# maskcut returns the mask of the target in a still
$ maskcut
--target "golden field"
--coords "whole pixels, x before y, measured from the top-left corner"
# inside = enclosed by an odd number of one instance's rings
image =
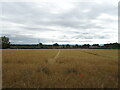
[[[106,49],[6,49],[2,50],[2,74],[3,88],[117,88],[118,86],[118,50]]]

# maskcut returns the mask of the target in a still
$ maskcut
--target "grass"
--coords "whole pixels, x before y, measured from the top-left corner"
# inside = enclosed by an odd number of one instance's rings
[[[3,88],[117,88],[118,84],[118,50],[100,49],[60,49],[62,50],[54,49],[48,49],[50,50],[44,49],[5,49],[7,50],[3,50],[2,56],[3,56],[2,64],[3,74]]]

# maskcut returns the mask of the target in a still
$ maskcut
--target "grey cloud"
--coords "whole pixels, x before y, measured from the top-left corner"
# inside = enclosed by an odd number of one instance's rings
[[[37,38],[34,38],[29,35],[24,36],[26,35],[15,35],[3,34],[3,36],[6,36],[10,38],[11,42],[11,43],[15,44],[13,43],[22,44],[38,44],[39,42],[46,43],[51,41],[52,43],[51,39],[45,38],[39,38],[41,39]],[[55,41],[55,40],[54,39],[54,41]]]
[[[56,30],[43,27],[45,28],[42,28],[38,27],[40,28],[34,27],[30,27],[32,26],[28,27],[21,27],[22,30],[22,28],[26,30],[39,31],[43,32],[52,31],[56,31]]]
[[[15,3],[12,2],[8,3],[2,3],[2,7],[4,19],[2,16],[2,20],[7,22],[19,24],[23,25],[21,26],[12,26],[10,27],[6,25],[6,27],[2,28],[5,30],[3,34],[10,34],[15,32],[18,31],[10,28],[12,27],[16,29],[16,27],[19,28],[18,32],[15,37],[10,36],[11,40],[13,40],[13,43],[17,43],[17,41],[23,41],[23,43],[27,42],[28,43],[36,43],[37,41],[37,39],[33,37],[35,35],[29,36],[23,35],[21,36],[20,32],[28,31],[46,32],[46,33],[51,31],[54,32],[58,31],[59,32],[57,36],[60,37],[52,40],[55,41],[67,42],[70,40],[62,40],[65,39],[71,39],[73,38],[77,40],[80,39],[110,39],[111,37],[107,30],[111,29],[109,28],[107,28],[102,25],[97,25],[99,24],[91,22],[92,20],[96,20],[100,21],[100,20],[96,19],[103,13],[105,13],[112,16],[116,16],[117,18],[117,7],[112,5],[111,3],[105,4],[107,3],[99,4],[98,4],[94,2],[90,3],[84,2],[71,3],[74,7],[67,11],[56,14],[51,12],[51,8],[56,8],[51,6],[53,6],[53,4],[49,3],[40,3],[39,7],[36,7],[35,4],[31,3],[24,3],[26,2],[19,3]],[[104,19],[106,20],[102,20],[101,21],[106,23],[106,27],[108,23],[116,23],[117,21],[109,19]],[[44,41],[42,42],[49,42],[53,41],[46,37],[44,37],[40,39]],[[84,12],[84,10],[88,10],[87,12]],[[43,26],[41,27],[35,27],[37,26]],[[49,27],[54,27],[54,29],[53,29]],[[57,29],[60,27],[61,27],[61,29]],[[90,9],[90,12],[89,10],[87,9]],[[67,29],[68,27],[69,29],[69,30]],[[114,32],[113,30],[112,34]],[[102,32],[101,33],[101,34],[98,33]],[[55,40],[58,39],[60,40]]]
[[[94,34],[90,33],[80,33],[77,35],[73,36],[73,38],[78,39],[108,39],[112,36],[111,35],[103,33],[99,34],[95,33]]]

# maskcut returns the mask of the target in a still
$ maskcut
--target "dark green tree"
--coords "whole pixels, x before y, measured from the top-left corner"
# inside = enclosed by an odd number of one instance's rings
[[[77,44],[76,43],[75,48],[79,48],[79,45]]]
[[[58,43],[54,43],[53,46],[53,48],[57,48],[55,49],[59,48],[59,44]]]
[[[91,46],[89,44],[86,44],[82,45],[82,48],[89,48]]]
[[[60,46],[58,45],[60,44],[57,43],[53,44],[53,46]]]
[[[41,43],[39,43],[39,46],[43,46],[43,44]]]
[[[95,46],[99,47],[99,44],[94,44],[91,46]]]
[[[3,37],[0,37],[1,41],[0,43],[1,43],[3,49],[10,48],[10,45],[9,38],[5,36],[1,36]]]
[[[38,46],[39,48],[43,48],[44,45],[41,43],[39,43]]]
[[[70,45],[68,44],[67,43],[66,48],[70,48]]]

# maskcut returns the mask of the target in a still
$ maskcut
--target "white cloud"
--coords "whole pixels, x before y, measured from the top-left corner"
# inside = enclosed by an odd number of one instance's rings
[[[118,40],[118,30],[117,23],[118,25],[117,8],[117,0],[115,1],[109,1],[105,0],[105,1],[101,0],[100,2],[97,0],[87,2],[87,0],[86,1],[76,0],[75,1],[71,0],[59,1],[54,0],[50,1],[46,1],[34,2],[36,1],[30,2],[6,2],[2,3],[2,11],[3,9],[2,16],[0,16],[2,20],[1,24],[3,25],[1,27],[3,30],[2,34],[5,35],[9,36],[13,44],[14,43],[37,43],[38,39],[39,39],[44,43],[50,43],[57,42],[61,44],[65,44],[69,43],[70,44],[74,44],[78,43],[79,44],[90,43],[90,44],[94,43],[98,43],[100,44],[110,42],[117,42]]]
[[[115,16],[104,13],[102,13],[98,18],[98,19],[107,20],[108,20],[108,19],[117,21],[119,19]]]

